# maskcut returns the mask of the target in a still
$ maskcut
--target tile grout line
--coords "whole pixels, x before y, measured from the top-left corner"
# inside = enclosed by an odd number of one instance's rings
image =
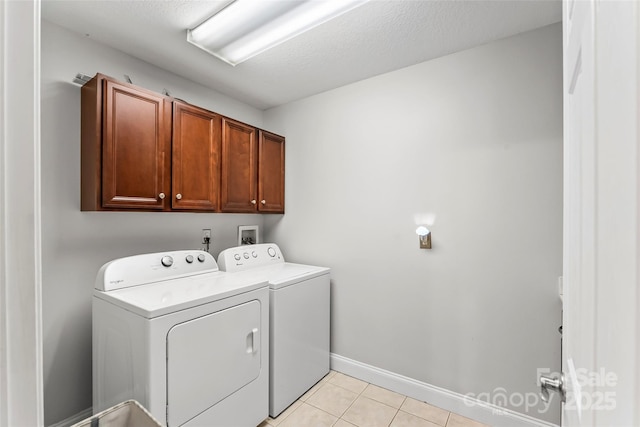
[[[387,403],[377,399],[373,397],[367,396],[362,396],[369,399],[373,401],[384,405],[389,407],[393,409],[397,409],[399,411],[406,400],[407,397],[403,395],[401,395],[403,398],[402,402],[397,408]]]
[[[341,416],[337,416],[329,412],[324,409],[317,406],[312,403],[307,403],[308,405],[325,413],[328,414],[333,417],[337,417],[338,420],[341,419]],[[337,420],[336,421],[337,423]]]
[[[394,416],[389,425],[390,426],[392,425],[400,411],[402,407],[402,406],[406,400],[407,397],[405,396],[403,396],[403,400],[402,401],[397,409],[396,414],[395,412]]]
[[[294,411],[293,412],[297,411],[302,405],[302,404],[306,404],[324,413],[337,418],[335,422],[331,425],[335,425],[336,422],[341,419],[341,416],[337,416],[317,406],[312,403],[304,401],[298,408]]]
[[[336,424],[340,419],[353,425],[353,424],[343,418],[343,417],[355,403],[359,399],[357,398],[363,397],[368,399],[379,404],[383,405],[395,410],[394,416],[390,422],[387,426],[388,427],[391,425],[399,412],[402,405],[406,400],[407,397],[402,394],[403,398],[402,402],[398,408],[396,408],[386,403],[376,399],[372,397],[364,396],[362,395],[371,383],[365,383],[366,385],[349,406],[336,421]],[[334,383],[331,384],[335,386],[343,389],[349,391],[353,392],[353,391]]]
[[[342,418],[349,410],[357,400],[359,398],[370,383],[365,383],[367,384],[363,389],[356,397],[342,414],[338,419],[336,422],[341,419],[346,422],[350,422]],[[349,391],[353,392],[353,391],[332,383],[334,386],[342,388]],[[334,376],[332,378],[336,376],[334,374]],[[360,427],[362,426],[357,426]]]
[[[324,413],[333,417],[337,417],[336,416],[330,413],[323,409],[316,406],[311,403],[307,403],[310,406]],[[338,417],[337,418],[335,422],[331,425],[333,426],[336,422],[342,418]],[[300,408],[296,408],[297,411]],[[306,402],[303,402],[304,405]],[[302,406],[301,404],[300,406]]]
[[[284,422],[286,418],[287,418],[298,410],[302,405],[306,404],[314,408],[319,410],[324,413],[337,418],[335,422],[331,425],[335,425],[339,420],[347,421],[342,419],[342,415],[344,415],[355,401],[362,393],[366,387],[358,394],[354,400],[344,412],[339,416],[332,414],[308,401],[311,397],[317,393],[328,383],[334,386],[350,392],[355,393],[355,392],[344,387],[342,387],[330,381],[335,376],[335,372],[331,377],[325,380],[324,378],[317,383],[312,388],[319,386],[314,392],[309,395],[305,401],[297,400],[301,402],[301,404],[281,421]],[[370,383],[366,383],[367,385]]]
[[[303,395],[307,393],[312,390],[314,391],[306,397],[305,401],[300,399],[302,398],[298,398],[291,406],[297,402],[301,403],[298,407],[291,411],[291,413],[286,416],[280,421],[278,422],[278,426],[299,409],[305,404],[307,404],[332,416],[336,416],[308,402],[308,400],[327,384],[335,375],[336,371],[330,370],[326,376],[322,378],[308,390]],[[274,426],[273,425],[267,422],[270,426]],[[288,409],[287,407],[283,413]]]
[[[443,427],[446,427],[448,424],[451,417],[452,412],[450,410],[448,415],[447,418],[447,419]]]
[[[396,411],[396,412],[388,425],[388,427],[391,426],[396,418],[400,411],[399,407]]]
[[[302,403],[299,405],[288,414],[281,420],[279,420],[277,424],[272,424],[267,421],[267,424],[270,426],[276,427],[283,423],[287,418],[299,409],[302,405],[303,401],[296,400],[288,407],[279,414],[277,418],[278,418],[282,415],[292,406],[297,402],[298,402]],[[276,419],[270,418],[274,421]]]
[[[396,411],[395,412],[393,417],[387,426],[388,427],[392,424],[395,419],[400,411],[402,406],[406,400],[408,396],[402,395],[402,401],[398,407],[398,408],[392,406],[387,403],[377,399],[373,397],[365,396],[363,395],[367,388],[373,384],[369,383],[365,383],[366,385],[349,406],[336,421],[336,423],[340,420],[347,422],[343,417],[361,396],[372,401],[390,408]],[[331,384],[344,390],[353,392],[353,390],[348,389],[339,385],[340,384],[331,383]],[[329,379],[327,382],[331,382]],[[334,375],[332,378],[336,376]]]
[[[412,399],[421,404],[425,404],[431,407],[447,412],[447,418],[444,424],[441,424],[434,419],[430,419],[416,413],[412,412],[408,410],[403,410],[403,412],[438,426],[441,427],[446,427],[451,416],[453,412],[439,407],[432,404],[426,401],[422,401],[417,399]],[[404,402],[411,397],[406,396]],[[402,410],[402,407],[399,409]]]

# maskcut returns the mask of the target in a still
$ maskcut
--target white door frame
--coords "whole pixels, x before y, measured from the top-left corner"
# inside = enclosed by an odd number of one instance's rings
[[[43,389],[43,372],[41,308],[41,198],[40,158],[40,0],[27,1],[0,1],[0,91],[2,98],[0,105],[0,427],[19,426],[42,426],[44,422]]]
[[[595,88],[596,84],[594,34],[595,5],[593,1],[568,0],[563,3],[564,141],[563,271],[564,285],[563,316],[562,365],[568,393],[567,402],[563,407],[562,424],[567,426],[594,425],[594,415],[589,405],[581,405],[583,397],[588,398],[594,394],[595,388],[579,383],[577,372],[596,372],[596,332],[597,319],[595,310],[597,289],[596,273],[597,259],[597,173],[598,169],[596,127],[597,122]]]
[[[594,378],[600,381],[596,395],[590,400],[595,406],[595,425],[602,426],[640,425],[640,286],[640,164],[640,8],[637,1],[600,0],[595,3],[595,47],[597,168],[596,191],[597,195],[596,310],[597,323],[595,360],[598,370]],[[607,397],[615,400],[615,410],[610,410],[606,403]],[[598,407],[597,402],[600,398],[605,402]]]

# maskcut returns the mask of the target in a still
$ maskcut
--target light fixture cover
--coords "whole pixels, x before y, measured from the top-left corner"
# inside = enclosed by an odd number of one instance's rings
[[[416,230],[416,233],[419,237],[419,244],[421,249],[430,249],[432,248],[431,237],[431,233],[429,229],[424,226],[418,226]]]
[[[332,19],[367,2],[369,0],[288,0],[284,1],[262,0],[236,0],[196,27],[187,31],[187,41],[226,62],[234,66],[277,45]]]
[[[416,230],[416,234],[420,236],[425,236],[429,234],[431,232],[424,226],[418,226]]]

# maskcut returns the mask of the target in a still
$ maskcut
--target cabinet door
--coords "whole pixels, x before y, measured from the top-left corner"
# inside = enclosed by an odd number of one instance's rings
[[[284,146],[285,138],[280,136],[263,131],[260,131],[259,137],[258,172],[258,208],[261,212],[284,213],[284,161],[285,153]]]
[[[213,211],[218,209],[218,197],[220,182],[221,117],[209,111],[176,101],[175,100],[173,120],[172,171],[172,209],[181,209]]]
[[[221,211],[226,212],[257,212],[257,194],[256,190],[257,178],[257,152],[256,129],[245,124],[225,118],[223,120],[221,179]]]
[[[170,103],[165,97],[105,79],[103,83],[103,129],[102,162],[102,206],[110,208],[126,208],[163,209],[169,206],[165,197],[169,190],[169,157],[170,135],[169,129],[171,118]]]

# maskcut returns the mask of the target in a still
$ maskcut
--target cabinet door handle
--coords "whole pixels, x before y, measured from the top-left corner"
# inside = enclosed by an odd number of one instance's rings
[[[261,204],[264,205],[266,204],[266,200],[261,200]]]
[[[179,192],[177,195],[176,193],[176,198],[177,200],[181,200],[182,198],[182,196]]]
[[[257,205],[255,204],[257,203],[255,199],[253,199],[252,201],[251,199],[251,204],[253,205]]]
[[[165,193],[161,192],[162,193],[159,193],[158,197],[160,198],[158,199],[162,199],[161,200],[165,198]]]

